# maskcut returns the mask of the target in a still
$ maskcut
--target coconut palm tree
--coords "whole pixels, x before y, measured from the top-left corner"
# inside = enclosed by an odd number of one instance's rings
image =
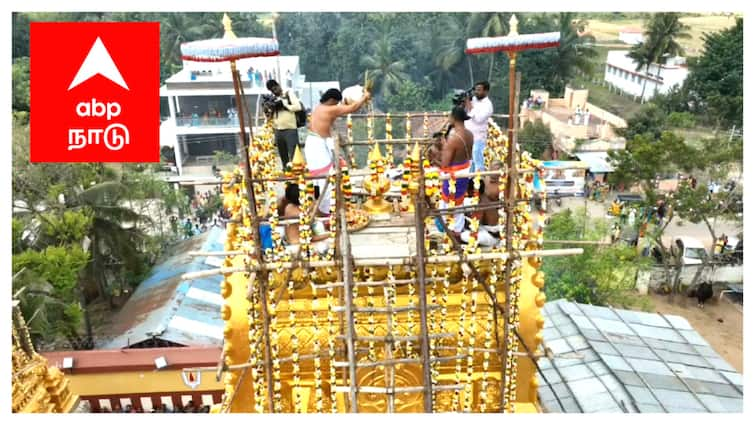
[[[410,78],[405,71],[405,65],[402,61],[394,59],[391,42],[387,35],[385,35],[373,43],[371,54],[362,55],[361,64],[366,67],[368,77],[374,81],[376,92],[384,96],[391,94],[400,86],[402,80]]]
[[[645,35],[647,38],[647,42],[655,55],[654,61],[660,64],[663,58],[667,56],[679,56],[684,55],[684,50],[677,40],[691,38],[689,31],[690,27],[681,22],[679,13],[655,13],[647,25]],[[658,67],[657,75],[660,75],[660,67]]]
[[[466,57],[470,87],[474,84],[474,80],[471,60],[471,56],[465,54],[467,36],[470,34],[471,27],[469,22],[458,16],[450,16],[444,21],[440,25],[445,31],[440,38],[439,47],[435,54],[434,64],[441,69],[443,74],[448,74],[452,82],[453,78],[453,71],[462,60]]]
[[[646,74],[649,74],[649,67],[654,63],[658,64],[655,77],[659,77],[661,69],[660,65],[667,56],[684,55],[684,50],[676,39],[689,39],[689,27],[680,21],[680,14],[676,13],[655,13],[646,24],[644,34],[645,40],[634,47],[630,52],[629,56],[638,63],[637,71],[644,65],[646,69]],[[644,99],[645,87],[648,80],[644,77],[641,99]]]
[[[161,57],[160,62],[168,73],[166,77],[180,69],[180,45],[185,42],[197,40],[213,36],[219,36],[222,30],[220,26],[220,17],[214,20],[204,15],[211,15],[207,13],[165,13],[160,15],[161,49]]]
[[[470,18],[469,28],[480,36],[483,37],[493,37],[505,35],[508,31],[508,22],[504,13],[474,13]],[[495,60],[498,54],[497,52],[488,54],[489,60],[489,64],[487,81],[491,81],[493,72]]]
[[[87,236],[91,241],[91,261],[85,272],[90,281],[97,282],[98,291],[100,296],[108,296],[110,292],[106,286],[105,277],[105,271],[110,265],[107,260],[113,263],[123,264],[125,269],[137,272],[143,265],[141,249],[146,239],[145,233],[139,228],[138,224],[143,221],[150,221],[149,217],[143,216],[125,206],[124,202],[128,199],[128,188],[119,182],[107,181],[92,186],[65,200],[65,209],[88,211],[92,217],[92,224]]]
[[[655,60],[655,52],[644,42],[640,42],[634,46],[627,55],[629,57],[637,64],[635,71],[640,71],[644,66],[646,75],[642,77],[643,79],[643,83],[640,98],[641,103],[644,103],[644,94],[646,89],[647,79],[646,77],[649,73],[649,67]]]
[[[595,37],[590,34],[579,35],[584,32],[587,25],[586,20],[576,20],[573,13],[563,12],[558,15],[558,25],[560,33],[560,44],[557,49],[557,57],[554,65],[560,78],[565,81],[570,80],[578,70],[586,74],[591,74],[594,66],[592,59],[597,56],[597,52],[593,46],[595,42]]]

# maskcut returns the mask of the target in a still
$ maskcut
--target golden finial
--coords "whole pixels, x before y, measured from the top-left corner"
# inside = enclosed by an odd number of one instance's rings
[[[515,15],[516,14],[512,14],[509,24],[510,24],[510,31],[508,35],[509,36],[514,36],[519,35],[518,32],[518,20]]]
[[[293,158],[291,162],[291,168],[294,174],[300,174],[304,169],[306,165],[305,160],[302,154],[298,145],[297,144]]]
[[[416,142],[412,151],[411,156],[413,163],[418,163],[420,158],[420,148],[418,142]]]
[[[369,153],[368,158],[369,161],[375,161],[382,160],[383,158],[379,147],[377,143],[375,143],[372,152]]]
[[[224,28],[224,34],[223,39],[236,39],[237,37],[233,31],[232,26],[232,22],[230,18],[227,14],[228,13],[224,13],[224,15],[222,19],[222,23]]]

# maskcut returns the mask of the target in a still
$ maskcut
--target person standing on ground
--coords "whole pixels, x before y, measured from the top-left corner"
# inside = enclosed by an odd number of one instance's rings
[[[277,81],[271,79],[267,81],[266,86],[276,97],[276,107],[273,116],[273,123],[275,140],[282,163],[283,170],[293,158],[294,153],[299,141],[295,112],[301,110],[301,104],[299,100],[291,90],[283,91]]]
[[[474,89],[474,96],[470,99],[465,100],[465,108],[470,119],[463,124],[473,134],[474,144],[472,154],[473,161],[471,172],[485,171],[484,160],[484,151],[488,135],[488,121],[493,113],[493,106],[488,96],[490,85],[488,81],[480,81],[475,84]]]

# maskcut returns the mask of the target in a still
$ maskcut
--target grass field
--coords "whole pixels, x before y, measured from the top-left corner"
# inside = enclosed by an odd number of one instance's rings
[[[695,56],[699,55],[703,47],[703,39],[702,37],[704,33],[719,31],[730,27],[735,24],[735,17],[708,14],[703,16],[686,16],[681,19],[683,23],[689,26],[690,39],[680,40],[680,42],[687,52],[687,56]],[[614,44],[619,45],[619,30],[624,27],[628,26],[640,28],[644,29],[645,21],[637,19],[626,19],[622,20],[605,21],[601,20],[589,20],[588,28],[596,38],[596,41],[601,44]]]

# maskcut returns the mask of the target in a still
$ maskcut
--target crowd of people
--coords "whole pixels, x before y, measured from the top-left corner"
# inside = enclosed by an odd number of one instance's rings
[[[219,190],[217,187],[214,192],[208,190],[203,192],[196,193],[192,198],[189,206],[190,214],[181,220],[175,214],[169,218],[172,232],[178,239],[187,239],[205,232],[214,226],[225,227],[226,222],[230,217],[227,211],[222,206],[214,209],[215,203],[219,196]]]
[[[281,76],[276,69],[256,69],[251,66],[247,70],[247,77],[252,84],[253,87],[262,87],[264,86],[263,82],[274,80],[283,81],[287,89],[293,89],[293,75],[290,70],[286,70],[285,79],[282,79]]]

